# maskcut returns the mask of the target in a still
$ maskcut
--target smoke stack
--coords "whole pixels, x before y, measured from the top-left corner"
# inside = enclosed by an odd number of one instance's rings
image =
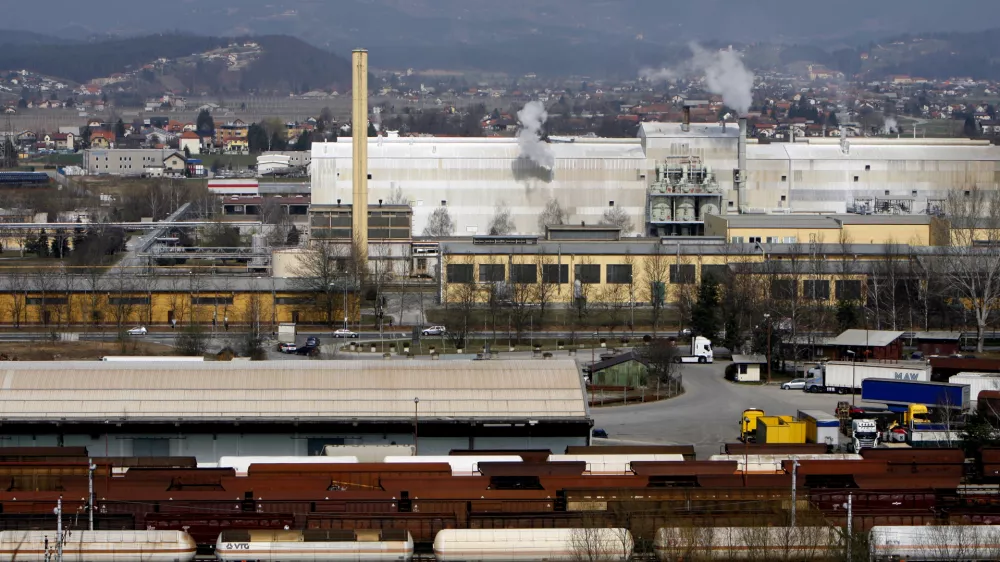
[[[681,128],[683,132],[687,132],[690,130],[691,114],[691,110],[690,106],[686,105],[683,108],[683,120]]]
[[[746,204],[745,197],[746,176],[747,172],[746,167],[747,122],[746,117],[740,117],[738,122],[739,126],[738,149],[738,172],[737,193],[737,210],[741,209],[742,206]]]
[[[368,90],[367,86],[368,54],[366,49],[355,49],[352,53],[353,83],[352,98],[352,145],[353,152],[352,161],[353,171],[352,194],[353,198],[352,215],[352,233],[356,255],[362,259],[366,259],[368,255],[368,187],[367,183],[368,173],[367,139],[368,123]]]

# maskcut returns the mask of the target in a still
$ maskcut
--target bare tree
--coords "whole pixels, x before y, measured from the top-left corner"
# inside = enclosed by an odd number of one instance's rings
[[[537,261],[539,267],[538,280],[534,287],[534,297],[539,309],[538,316],[538,329],[543,329],[545,324],[546,316],[549,306],[555,299],[559,290],[562,264],[555,264],[551,256],[538,256]]]
[[[560,204],[558,200],[554,198],[550,198],[543,209],[538,218],[538,224],[539,232],[544,233],[546,226],[553,225],[560,225],[564,224],[567,216]]]
[[[488,230],[490,235],[501,236],[510,234],[515,231],[515,226],[511,217],[511,211],[505,202],[501,201],[495,206],[494,215],[491,219]]]
[[[624,562],[630,558],[633,545],[631,536],[627,529],[616,529],[595,525],[572,529],[570,539],[571,545],[572,559],[579,562]]]
[[[952,191],[947,198],[946,212],[951,225],[951,244],[940,248],[943,275],[953,294],[971,310],[975,318],[977,334],[977,351],[983,352],[986,328],[992,311],[1000,304],[1000,191],[974,188],[963,191]]]
[[[427,223],[422,233],[423,236],[439,238],[452,236],[455,230],[455,224],[446,207],[442,206],[435,209],[428,218]]]
[[[465,347],[467,343],[467,337],[473,327],[473,320],[472,315],[477,305],[480,295],[480,288],[475,279],[475,265],[471,257],[466,256],[459,260],[450,255],[445,255],[443,261],[442,274],[448,276],[448,293],[445,297],[445,305],[449,313],[454,311],[455,315],[449,314],[448,333],[456,347]],[[455,266],[456,270],[460,268],[466,273],[465,277],[453,278],[453,270],[451,266]]]
[[[337,298],[351,288],[355,290],[359,287],[352,283],[350,271],[357,269],[352,262],[351,250],[342,245],[336,245],[314,240],[308,252],[304,253],[299,265],[292,270],[296,277],[293,284],[300,290],[315,294],[315,307],[322,312],[327,325],[334,326]],[[346,314],[347,303],[343,302],[343,306]]]
[[[9,294],[8,309],[11,315],[12,321],[15,328],[20,328],[27,309],[27,276],[16,270],[4,274],[3,279],[4,291]]]
[[[647,302],[651,305],[651,318],[653,335],[655,336],[657,332],[666,301],[666,290],[669,272],[669,264],[663,252],[662,244],[654,243],[651,254],[646,256],[643,262],[643,273],[646,282],[640,286],[645,289]]]
[[[409,199],[404,196],[403,192],[401,187],[397,187],[393,190],[391,190],[388,198],[385,203],[388,205],[404,205],[409,206],[410,204]]]
[[[620,227],[622,236],[628,236],[633,230],[633,224],[632,219],[624,209],[616,206],[608,209],[602,214],[601,224]]]

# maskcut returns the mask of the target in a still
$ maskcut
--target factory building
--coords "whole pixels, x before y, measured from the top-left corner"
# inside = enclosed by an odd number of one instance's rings
[[[129,457],[194,456],[201,463],[214,463],[224,456],[292,456],[319,455],[327,445],[413,445],[419,455],[446,455],[453,449],[548,449],[558,453],[570,446],[588,444],[592,424],[581,377],[573,360],[535,360],[515,361],[408,361],[162,362],[9,362],[1,370],[0,409],[5,447],[56,446],[86,446],[92,455]]]
[[[632,220],[633,230],[622,235],[645,234],[659,236],[704,234],[705,216],[722,213],[937,214],[951,189],[997,189],[1000,181],[1000,148],[984,141],[961,139],[805,138],[793,143],[762,144],[751,138],[745,143],[745,174],[739,175],[740,128],[734,124],[642,123],[636,139],[561,139],[547,144],[556,161],[551,171],[522,156],[516,138],[368,138],[369,203],[388,202],[398,193],[413,206],[414,233],[421,233],[434,209],[445,205],[456,224],[455,236],[486,235],[496,204],[510,207],[517,234],[542,233],[537,216],[549,199],[558,199],[570,224],[597,224],[609,207],[621,207]],[[314,143],[313,202],[326,205],[351,202],[352,181],[352,141],[342,138],[337,143]],[[737,189],[739,177],[744,178],[742,195]]]

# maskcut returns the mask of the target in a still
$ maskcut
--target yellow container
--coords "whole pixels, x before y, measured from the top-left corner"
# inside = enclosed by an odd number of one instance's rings
[[[807,422],[795,420],[792,416],[763,416],[757,419],[757,442],[761,443],[778,444],[782,443],[793,444],[806,443]]]

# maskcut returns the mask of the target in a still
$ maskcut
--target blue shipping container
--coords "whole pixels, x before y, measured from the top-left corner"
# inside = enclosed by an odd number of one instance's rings
[[[862,382],[862,399],[866,401],[882,403],[889,405],[923,404],[929,407],[947,407],[964,410],[968,409],[970,401],[970,389],[968,385],[946,383],[876,379],[867,379]]]

